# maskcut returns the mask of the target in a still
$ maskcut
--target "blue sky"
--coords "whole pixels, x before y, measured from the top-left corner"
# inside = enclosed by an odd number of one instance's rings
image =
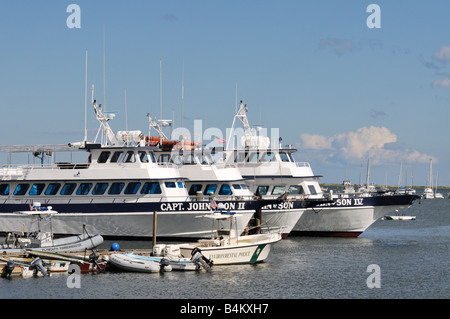
[[[449,108],[450,102],[450,2],[444,1],[200,1],[1,1],[0,5],[0,69],[1,145],[64,143],[83,140],[84,134],[84,102],[85,52],[88,51],[88,83],[95,86],[95,98],[102,104],[105,96],[107,110],[119,113],[111,124],[114,130],[125,130],[125,89],[127,93],[127,124],[129,129],[148,130],[147,112],[160,118],[160,61],[162,61],[163,118],[175,118],[175,126],[181,125],[181,87],[184,82],[184,127],[192,128],[194,119],[203,119],[203,127],[216,127],[224,130],[231,125],[235,109],[236,95],[248,105],[250,123],[279,129],[284,142],[297,147],[296,160],[310,162],[315,173],[324,176],[322,182],[340,182],[346,178],[359,182],[361,165],[371,159],[371,180],[376,183],[397,185],[402,162],[407,184],[423,185],[426,181],[430,157],[433,159],[433,171],[439,173],[439,185],[450,186]],[[381,28],[368,28],[366,7],[372,3],[378,4],[381,10]],[[68,28],[66,21],[70,14],[66,9],[72,3],[80,5],[81,28]],[[93,138],[98,126],[90,107],[88,113],[89,139]]]

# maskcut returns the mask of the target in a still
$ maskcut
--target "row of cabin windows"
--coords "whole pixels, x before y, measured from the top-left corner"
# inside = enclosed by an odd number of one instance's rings
[[[125,151],[116,151],[113,153],[109,151],[102,151],[97,160],[97,163],[106,163],[110,157],[110,163],[116,163],[120,162],[127,163],[135,163],[138,157],[141,163],[156,162],[153,152],[139,151],[136,152],[132,151],[123,152]]]
[[[271,152],[238,152],[235,157],[234,162],[248,162],[252,163],[263,162],[270,162],[275,160],[275,154]],[[291,153],[283,152],[279,152],[279,155],[282,162],[295,162],[294,158],[293,158]]]
[[[288,191],[290,195],[298,195],[305,194],[305,193],[302,186],[300,185],[290,185]],[[285,186],[274,186],[271,193],[273,195],[281,195],[285,193]],[[267,195],[269,191],[270,186],[258,186],[256,193],[256,194],[263,195]],[[316,195],[317,193],[315,188],[314,185],[307,185],[310,193],[312,195]]]
[[[214,162],[213,158],[208,154],[201,154],[203,155],[198,154],[194,155],[194,154],[181,155],[167,154],[160,154],[157,160],[158,164],[169,164],[173,163],[177,165],[193,165],[198,163],[202,165],[213,164]]]
[[[135,163],[138,157],[141,163],[146,163],[151,162],[156,163],[155,155],[151,152],[141,151],[126,151],[128,152],[120,151],[116,151],[112,153],[111,151],[102,151],[97,160],[97,163],[106,163],[110,158],[110,163]],[[183,156],[173,156],[170,154],[161,154],[158,158],[157,162],[160,164],[164,164],[173,163],[180,165],[181,164],[195,164],[196,162],[194,155],[191,154]],[[202,156],[198,158],[199,163],[204,164],[212,163],[214,162],[210,156]]]
[[[215,194],[218,187],[218,185],[216,184],[207,184],[204,189],[203,191],[203,195],[208,195]],[[232,195],[232,190],[229,184],[222,184],[219,190],[218,195]],[[189,190],[189,195],[197,195],[197,193],[202,191],[203,185],[199,184],[192,184]],[[247,189],[247,186],[244,184],[232,184],[233,189]]]
[[[112,195],[120,195],[124,189],[124,194],[129,195],[137,194],[140,189],[140,194],[162,194],[160,183],[156,182],[147,182],[142,185],[140,182],[129,182],[125,188],[125,183],[119,182],[112,183],[108,190],[109,183],[103,182],[94,184],[92,183],[82,183],[78,185],[78,189],[76,183],[65,183],[62,187],[62,183],[49,183],[44,192],[45,184],[43,183],[37,183],[32,185],[23,183],[17,185],[12,195],[20,196],[26,194],[29,188],[28,195],[37,196],[43,193],[46,195],[57,195],[60,189],[59,195],[71,195],[75,192],[76,195],[88,195],[92,188],[92,195],[104,195],[108,188],[107,194]],[[0,195],[5,196],[10,195],[10,188],[9,184],[0,184]],[[184,184],[181,182],[165,182],[165,188],[184,188]]]

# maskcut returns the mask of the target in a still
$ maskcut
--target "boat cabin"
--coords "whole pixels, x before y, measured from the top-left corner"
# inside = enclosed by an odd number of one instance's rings
[[[155,151],[156,162],[160,165],[176,165],[182,178],[186,178],[185,182],[189,196],[194,197],[198,200],[208,200],[212,198],[221,199],[248,199],[253,197],[253,193],[249,190],[245,180],[236,166],[223,163],[217,163],[213,156],[215,151],[197,150],[191,151],[173,151],[169,152],[159,151]]]

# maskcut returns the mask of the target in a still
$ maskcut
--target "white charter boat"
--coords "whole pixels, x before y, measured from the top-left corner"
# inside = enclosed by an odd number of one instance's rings
[[[292,155],[297,151],[293,148],[271,147],[269,138],[259,135],[256,129],[251,127],[247,118],[247,106],[241,102],[240,107],[233,121],[232,131],[237,118],[243,123],[242,148],[231,147],[227,146],[226,155],[227,163],[233,163],[237,165],[243,177],[247,179],[247,183],[251,191],[265,199],[271,199],[284,196],[288,199],[298,199],[319,200],[332,199],[333,202],[325,203],[306,210],[292,228],[291,235],[337,236],[357,237],[377,220],[391,211],[407,208],[419,197],[413,194],[388,195],[367,187],[353,193],[323,193],[318,181],[322,176],[314,174],[309,163],[303,162],[296,162]],[[227,141],[234,141],[233,130]]]
[[[200,214],[209,214],[212,208],[210,200],[189,195],[185,185],[186,178],[180,175],[180,169],[173,163],[157,163],[155,154],[166,147],[176,145],[174,141],[163,141],[157,145],[150,145],[146,143],[147,138],[139,131],[120,131],[114,134],[108,123],[115,114],[103,112],[100,105],[93,99],[93,107],[100,126],[97,136],[102,133],[106,140],[99,144],[85,141],[66,145],[38,145],[0,146],[0,151],[8,152],[8,160],[25,153],[32,154],[32,159],[39,158],[39,164],[30,164],[30,156],[27,164],[13,165],[9,163],[0,168],[0,233],[21,227],[25,218],[13,212],[28,209],[29,203],[37,200],[46,205],[50,205],[59,212],[53,219],[53,230],[55,235],[69,235],[78,233],[80,225],[85,225],[89,230],[106,238],[121,238],[148,239],[153,236],[153,217],[157,212],[158,220],[157,237],[163,239],[198,238],[210,237],[211,233],[210,224],[194,217]],[[253,214],[264,205],[264,201],[237,196],[233,198],[216,199],[216,203],[225,209],[240,212],[237,222],[238,232],[244,231]],[[72,158],[73,154],[78,157],[84,153],[87,163],[73,163]],[[69,157],[69,161],[60,161],[64,156]]]
[[[193,256],[198,252],[215,265],[253,263],[263,262],[268,256],[271,250],[271,246],[282,239],[280,232],[276,232],[251,235],[239,236],[236,227],[236,218],[239,214],[221,213],[214,213],[214,214],[198,216],[202,219],[207,219],[211,221],[216,232],[214,236],[208,239],[202,239],[195,243],[178,244],[182,256],[186,258]],[[222,227],[224,222],[230,225],[226,228]]]

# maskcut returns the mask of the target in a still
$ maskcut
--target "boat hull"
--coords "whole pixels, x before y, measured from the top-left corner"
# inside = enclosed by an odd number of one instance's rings
[[[261,230],[263,232],[267,232],[280,231],[283,239],[287,238],[306,209],[284,209],[276,211],[272,210],[263,211],[261,225],[262,223]]]
[[[286,239],[308,207],[314,207],[320,204],[330,202],[327,200],[296,200],[291,199],[269,204],[262,208],[261,227],[261,231],[266,233],[269,232],[281,232],[282,239]]]
[[[145,256],[140,255],[128,254],[127,254],[127,256],[137,259],[153,261],[159,263],[160,263],[162,258],[163,258],[167,259],[170,263],[172,270],[177,271],[194,271],[198,270],[196,264],[191,261],[190,258],[168,257]]]
[[[391,195],[389,196],[357,197],[340,198],[331,203],[320,205],[314,208],[307,209],[302,215],[297,223],[291,232],[290,236],[321,236],[344,237],[357,237],[362,233],[376,221],[385,215],[396,210],[408,208],[420,196],[414,195]]]
[[[111,254],[109,257],[109,263],[118,268],[122,270],[133,272],[156,273],[162,271],[159,263],[155,261],[149,260],[140,259],[129,256],[125,254]],[[167,272],[168,271],[172,271],[171,265],[164,267],[163,271]]]
[[[217,246],[207,247],[195,244],[189,244],[179,245],[182,256],[186,258],[191,257],[192,250],[198,247],[201,249],[201,254],[208,259],[212,261],[214,265],[241,264],[249,264],[258,263],[264,261],[269,255],[272,245],[282,239],[280,233],[271,233],[273,234],[259,235],[252,235],[239,237],[238,244],[237,245],[223,246]]]
[[[212,210],[209,202],[178,202],[150,203],[97,203],[93,204],[79,203],[63,204],[51,203],[53,209],[59,212],[52,220],[53,234],[58,235],[70,235],[80,233],[84,224],[88,232],[102,235],[105,239],[140,239],[147,240],[153,238],[153,226],[154,212],[156,212],[157,230],[156,234],[159,239],[188,239],[209,238],[213,232],[209,223],[195,217],[204,214],[210,214]],[[0,225],[0,232],[7,232],[13,230],[22,230],[24,225],[28,225],[29,221],[23,216],[12,213],[13,211],[24,210],[28,208],[28,204],[2,204],[0,208],[0,217],[2,221]],[[253,214],[260,205],[259,201],[235,201],[226,203],[225,207],[231,211],[239,213],[237,220],[237,231],[243,232]]]
[[[385,218],[387,220],[414,220],[417,218],[414,216],[406,216],[390,215],[386,215]]]
[[[30,248],[34,251],[51,252],[83,251],[92,249],[98,246],[104,242],[103,237],[99,235],[91,235],[81,234],[81,235],[66,237],[53,240],[53,245],[46,246],[40,247],[36,247]],[[0,247],[0,252],[5,253],[20,253],[24,251],[24,249],[14,248],[10,249],[5,247]]]

